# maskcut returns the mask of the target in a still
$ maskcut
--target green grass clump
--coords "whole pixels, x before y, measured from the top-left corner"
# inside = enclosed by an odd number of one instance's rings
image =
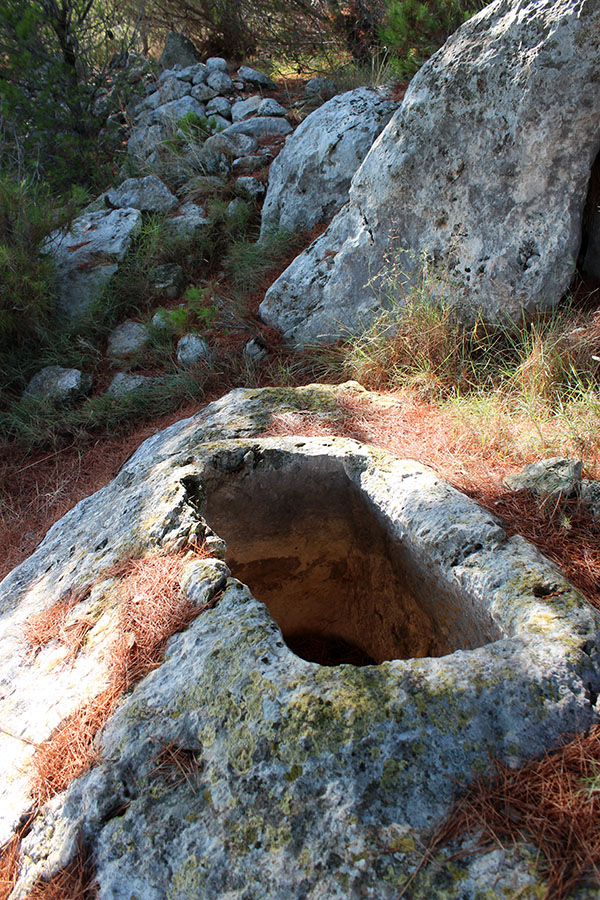
[[[10,404],[4,410],[0,410],[0,433],[6,441],[17,440],[25,452],[63,445],[68,442],[85,445],[92,436],[114,437],[128,432],[133,424],[164,414],[183,403],[202,398],[204,394],[208,373],[196,371],[192,372],[180,372],[164,376],[156,383],[121,394],[104,393],[87,399],[82,404],[73,407],[65,406],[58,407],[44,398],[31,397]]]

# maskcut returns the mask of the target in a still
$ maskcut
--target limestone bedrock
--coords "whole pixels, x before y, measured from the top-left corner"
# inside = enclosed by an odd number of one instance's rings
[[[431,825],[449,810],[457,790],[488,768],[492,756],[516,766],[598,721],[594,698],[600,689],[600,617],[554,567],[521,537],[507,537],[499,521],[424,466],[344,438],[261,437],[277,416],[335,420],[349,391],[372,403],[385,402],[354,384],[289,389],[240,389],[146,440],[109,485],[81,502],[52,527],[38,549],[0,584],[0,682],[2,691],[0,842],[6,839],[30,804],[28,771],[33,745],[107,683],[103,655],[118,625],[119,591],[111,566],[125,557],[158,549],[181,549],[204,538],[221,557],[188,564],[181,586],[195,603],[217,602],[169,642],[163,662],[124,697],[96,741],[101,753],[96,766],[39,810],[22,847],[20,875],[11,900],[27,896],[35,879],[66,865],[82,840],[92,852],[101,900],[217,898],[395,898],[421,857]],[[506,856],[501,850],[446,863],[443,853],[415,879],[412,896],[432,898],[539,897],[530,848],[521,845]],[[81,611],[95,620],[80,654],[70,661],[56,640],[32,656],[23,644],[22,625],[65,593],[97,579]],[[362,646],[373,665],[321,665],[296,655],[286,643],[302,633]],[[164,746],[181,747],[198,765],[186,780],[156,761]]]
[[[592,166],[600,147],[600,3],[596,0],[496,0],[463,25],[413,78],[401,107],[376,141],[352,180],[348,204],[335,216],[328,230],[297,258],[270,288],[259,310],[265,322],[282,330],[289,344],[328,342],[366,328],[386,304],[406,302],[425,256],[430,264],[427,291],[457,307],[464,320],[471,321],[481,311],[486,319],[522,321],[522,314],[555,306],[568,288],[579,250],[582,216]]]

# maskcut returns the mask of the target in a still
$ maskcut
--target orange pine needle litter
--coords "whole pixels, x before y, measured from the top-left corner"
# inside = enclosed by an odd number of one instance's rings
[[[110,571],[122,574],[119,634],[112,646],[108,661],[109,683],[106,689],[80,707],[61,723],[50,738],[39,745],[35,755],[32,791],[35,802],[39,805],[66,789],[70,782],[93,764],[97,756],[95,738],[114,710],[122,694],[159,664],[167,642],[172,635],[182,630],[202,612],[203,608],[195,606],[181,593],[180,580],[184,554],[157,554],[132,561]],[[207,555],[200,549],[196,556]]]
[[[0,900],[7,900],[13,889],[17,880],[18,865],[20,853],[21,839],[21,833],[15,833],[5,845],[0,850]]]
[[[92,873],[90,861],[84,853],[80,851],[71,864],[60,870],[49,881],[38,881],[27,896],[25,900],[94,900],[97,895],[97,884]]]
[[[600,884],[600,726],[595,726],[587,735],[578,735],[562,747],[516,771],[500,763],[496,763],[496,776],[490,781],[478,780],[459,803],[434,837],[428,856],[447,843],[470,833],[481,833],[481,847],[504,840],[534,843],[544,854],[543,867],[548,880],[545,898],[563,900],[580,880],[588,875]]]

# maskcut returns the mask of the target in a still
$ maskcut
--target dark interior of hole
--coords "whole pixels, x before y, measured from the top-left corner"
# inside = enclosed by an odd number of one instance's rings
[[[348,477],[339,459],[299,456],[280,466],[264,461],[255,468],[233,473],[208,472],[206,479],[206,520],[227,543],[227,561],[233,575],[249,586],[254,596],[263,601],[282,631],[285,642],[298,656],[323,665],[367,665],[395,659],[444,655],[460,648],[469,649],[500,637],[488,621],[480,623],[469,606],[450,594],[432,576],[425,561],[414,560],[390,533],[368,496]]]
[[[580,248],[577,261],[577,269],[583,275],[596,281],[600,281],[600,151],[592,166],[588,185],[588,189],[582,217],[581,238]]]

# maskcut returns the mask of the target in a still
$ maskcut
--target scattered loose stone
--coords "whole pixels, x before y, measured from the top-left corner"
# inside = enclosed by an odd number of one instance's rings
[[[111,207],[116,208],[130,207],[148,212],[168,212],[178,205],[177,199],[163,182],[152,174],[145,177],[129,178],[118,187],[109,191],[106,196]]]
[[[284,136],[290,134],[293,130],[289,123],[285,118],[269,116],[257,117],[235,123],[229,126],[224,133],[228,135],[236,133],[252,136],[258,139],[273,136]]]
[[[238,70],[237,75],[241,80],[250,84],[272,90],[276,89],[275,83],[267,75],[247,66],[241,66]]]
[[[192,201],[188,201],[180,206],[174,215],[166,219],[164,223],[164,227],[168,236],[174,238],[190,240],[202,233],[207,228],[211,226],[211,221],[206,215],[204,207]]]
[[[216,98],[217,92],[206,84],[201,83],[194,86],[191,91],[191,97],[199,102],[210,101]]]
[[[231,112],[232,106],[230,101],[223,97],[214,97],[206,106],[206,116],[217,115],[226,119],[231,119]]]
[[[213,133],[220,133],[228,127],[229,127],[231,123],[230,120],[219,114],[213,114],[210,118],[211,129]]]
[[[224,73],[228,73],[228,65],[227,61],[223,58],[217,57],[211,57],[207,59],[205,64],[207,69],[212,72],[213,71],[219,71]]]
[[[108,338],[107,356],[117,358],[125,358],[139,354],[147,345],[150,339],[150,332],[145,324],[131,320],[126,320],[112,331]]]
[[[32,377],[23,393],[24,398],[37,396],[42,397],[56,403],[66,403],[74,401],[86,395],[91,391],[92,383],[92,376],[77,369],[60,367],[55,365],[43,368]]]
[[[147,389],[158,383],[160,379],[129,373],[117,373],[111,381],[107,389],[107,393],[117,396],[122,396],[143,389]]]
[[[312,99],[317,97],[324,101],[331,99],[337,92],[337,85],[332,79],[325,77],[315,77],[307,82],[305,89],[305,96]]]
[[[236,179],[235,188],[236,193],[247,199],[259,202],[264,198],[266,191],[265,184],[256,178],[248,176],[243,176]]]
[[[204,81],[207,76],[208,70],[205,64],[201,63],[197,63],[197,64],[189,66],[176,72],[175,77],[180,80],[196,84]]]
[[[257,115],[262,116],[280,116],[282,117],[287,115],[287,110],[279,102],[272,98],[264,98],[261,102],[257,110]]]
[[[526,465],[521,472],[506,476],[503,480],[503,484],[510,490],[529,490],[541,497],[561,497],[566,499],[578,493],[582,472],[582,462],[559,457],[555,457]]]
[[[247,359],[253,362],[259,362],[268,356],[268,350],[260,340],[256,338],[252,338],[246,345],[244,349],[244,354]]]
[[[259,155],[243,156],[232,161],[232,175],[245,175],[250,174],[269,165],[273,158],[271,154],[263,154]]]
[[[176,264],[166,264],[152,268],[149,277],[149,289],[153,294],[163,296],[169,299],[176,299],[182,292],[185,286],[186,279],[182,267]]]
[[[595,518],[600,519],[600,481],[586,479],[582,479],[580,484],[579,491],[580,497],[587,507],[591,515]]]
[[[213,135],[206,140],[203,148],[205,152],[224,154],[227,158],[234,159],[254,153],[258,147],[258,143],[255,137],[244,134],[233,132],[228,129],[217,134]]]
[[[147,160],[159,148],[163,141],[165,136],[165,131],[161,125],[145,125],[133,128],[128,141],[128,153],[133,156],[141,160]]]
[[[216,70],[209,73],[207,80],[208,86],[214,89],[218,93],[227,94],[234,90],[232,80],[226,72]]]
[[[152,120],[153,124],[158,124],[166,128],[176,126],[179,120],[191,114],[203,118],[205,113],[205,107],[192,96],[185,96],[180,99],[172,101],[157,108],[152,115]]]
[[[190,333],[185,335],[178,341],[176,354],[177,356],[177,362],[182,366],[186,368],[192,367],[210,360],[210,350],[208,345],[204,339],[199,335],[194,333]]]
[[[159,107],[169,102],[180,99],[185,96],[189,91],[189,85],[180,81],[175,77],[168,78],[170,79],[165,79],[157,90],[146,98],[142,105],[143,108],[149,110],[155,110]]]
[[[256,95],[243,100],[241,100],[234,103],[231,108],[231,117],[233,122],[237,122],[242,121],[256,114],[263,101],[263,97]]]

